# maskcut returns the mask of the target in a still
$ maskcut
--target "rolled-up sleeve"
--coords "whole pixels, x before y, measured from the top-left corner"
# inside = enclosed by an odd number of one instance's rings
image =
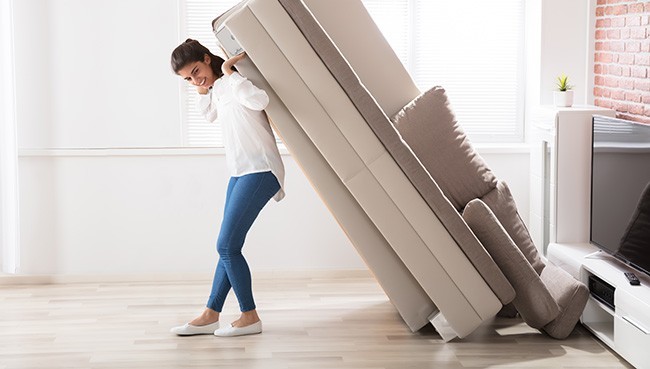
[[[212,100],[212,93],[210,92],[206,94],[199,94],[196,104],[196,107],[198,111],[207,121],[212,123],[216,121],[218,116],[216,106]]]
[[[229,81],[235,98],[239,103],[252,110],[260,111],[266,108],[269,102],[269,97],[265,91],[257,87],[250,81],[236,72],[233,72],[229,77]]]

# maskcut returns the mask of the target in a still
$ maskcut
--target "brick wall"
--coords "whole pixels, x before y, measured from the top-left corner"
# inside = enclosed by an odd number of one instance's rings
[[[616,109],[619,118],[627,119],[650,124],[650,2],[630,0],[597,0],[596,15],[594,70],[595,75],[594,92],[595,105]]]

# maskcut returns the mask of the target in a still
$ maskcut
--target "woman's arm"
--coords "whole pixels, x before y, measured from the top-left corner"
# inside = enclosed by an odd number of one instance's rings
[[[199,96],[197,100],[196,107],[198,111],[208,122],[213,123],[217,120],[217,113],[216,104],[213,104],[212,99],[212,95],[208,89],[202,89],[206,91],[204,94],[197,86],[197,91],[199,92]]]
[[[246,57],[246,53],[244,52],[241,53],[232,57],[227,60],[225,60],[221,67],[222,71],[222,73],[229,76],[230,75],[236,71],[233,71],[233,67],[236,63]]]
[[[238,102],[250,109],[260,111],[264,109],[268,105],[269,99],[265,91],[254,86],[253,83],[238,73],[232,70],[232,68],[235,64],[246,56],[245,52],[232,57],[224,62],[222,65],[222,72],[229,76],[228,80],[233,90],[233,93]]]

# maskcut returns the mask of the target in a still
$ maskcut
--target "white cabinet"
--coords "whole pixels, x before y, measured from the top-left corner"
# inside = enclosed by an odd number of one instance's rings
[[[529,229],[536,245],[550,262],[562,268],[588,286],[590,276],[596,276],[614,289],[613,308],[591,296],[581,317],[582,324],[601,340],[637,368],[650,368],[650,276],[634,270],[589,243],[590,211],[592,115],[616,116],[614,110],[588,106],[580,106],[569,108],[549,107],[539,107],[533,115],[532,130],[530,210]],[[624,275],[625,271],[633,271],[641,281],[641,286],[631,286]]]
[[[550,106],[540,106],[532,114],[531,134],[530,199],[529,229],[533,240],[542,254],[546,255],[547,245],[551,242],[574,243],[589,242],[589,219],[592,115],[616,116],[614,110],[592,106],[577,106],[566,108]]]
[[[588,285],[590,276],[596,276],[614,289],[613,308],[590,296],[581,318],[582,324],[604,343],[614,350],[626,360],[637,368],[650,368],[650,276],[634,270],[620,261],[588,244],[576,244],[550,243],[548,250],[549,261],[559,265],[572,274],[577,270],[573,266],[580,265],[578,279]],[[641,281],[641,286],[631,286],[623,272],[634,272]]]
[[[622,291],[617,298],[617,303],[616,312],[614,315],[614,348],[620,355],[637,368],[650,368],[650,324],[648,324],[648,312],[650,308],[650,300],[641,301],[636,295],[628,291]],[[619,306],[624,304],[629,307],[633,306],[637,309],[645,309],[645,314],[641,315],[630,313]]]

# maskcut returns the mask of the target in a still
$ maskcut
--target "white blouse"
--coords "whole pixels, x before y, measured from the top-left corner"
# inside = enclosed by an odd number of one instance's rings
[[[264,90],[257,88],[252,82],[234,71],[230,76],[225,75],[217,80],[208,94],[199,95],[198,104],[199,112],[210,122],[215,122],[221,125],[226,155],[226,160],[231,176],[237,177],[253,173],[271,171],[277,179],[280,185],[280,189],[273,198],[279,202],[284,196],[284,168],[273,133],[264,110],[269,102],[268,96]]]

